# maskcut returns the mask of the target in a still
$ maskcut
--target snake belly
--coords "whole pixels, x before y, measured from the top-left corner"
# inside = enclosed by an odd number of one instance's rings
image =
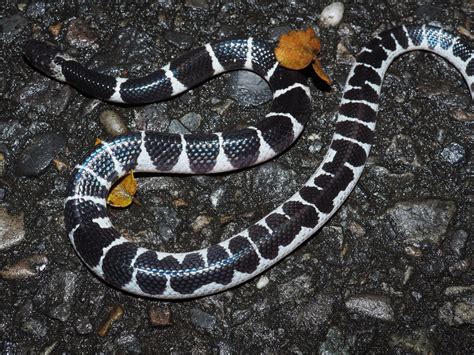
[[[395,57],[408,51],[423,50],[434,52],[447,60],[460,71],[474,98],[474,49],[462,39],[440,28],[424,25],[394,27],[376,36],[362,49],[350,71],[343,93],[332,141],[322,163],[301,189],[274,210],[245,230],[224,241],[201,250],[182,253],[169,253],[150,250],[128,241],[114,228],[106,212],[106,196],[112,184],[132,169],[136,171],[176,173],[212,173],[232,170],[260,163],[282,152],[297,138],[310,114],[310,97],[305,78],[301,73],[280,68],[273,55],[273,48],[267,43],[251,39],[222,41],[209,44],[173,61],[158,71],[142,78],[131,79],[115,78],[89,70],[56,48],[37,41],[28,42],[24,52],[32,64],[45,73],[90,95],[109,101],[131,103],[145,103],[171,97],[225,71],[243,69],[255,71],[268,81],[273,92],[271,111],[261,122],[238,131],[204,134],[179,135],[144,131],[125,135],[101,144],[75,168],[67,190],[65,205],[65,224],[72,245],[83,262],[99,277],[115,287],[137,295],[167,299],[191,298],[214,293],[233,287],[256,276],[286,256],[323,226],[348,197],[363,171],[373,140],[381,88],[385,72]]]

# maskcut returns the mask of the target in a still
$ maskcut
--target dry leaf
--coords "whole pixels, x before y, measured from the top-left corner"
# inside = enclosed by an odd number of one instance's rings
[[[310,64],[316,54],[319,53],[320,47],[320,41],[316,36],[314,30],[310,27],[303,31],[291,31],[281,36],[277,47],[275,50],[275,54],[278,61],[281,65],[287,68],[297,70],[303,69]]]
[[[107,197],[107,203],[113,207],[117,207],[124,208],[129,206],[133,202],[140,206],[140,202],[136,199],[134,197],[137,191],[137,182],[134,176],[133,171],[121,178],[118,183],[113,186],[109,193]],[[96,146],[102,143],[102,139],[96,138],[95,144]]]
[[[320,62],[316,57],[314,61],[313,59],[312,65],[313,69],[318,76],[329,85],[333,82],[332,81],[329,77],[324,71]]]
[[[136,200],[134,199],[137,189],[137,183],[132,170],[130,173],[125,176],[111,189],[107,198],[107,203],[114,207],[126,207]]]
[[[323,70],[321,64],[316,56],[320,50],[320,40],[317,38],[313,28],[309,27],[304,31],[291,31],[281,36],[279,40],[278,45],[275,49],[275,55],[280,65],[286,68],[296,70],[300,70],[306,67],[311,63],[313,64],[313,68],[318,76],[326,82],[326,83],[331,84],[331,80]]]

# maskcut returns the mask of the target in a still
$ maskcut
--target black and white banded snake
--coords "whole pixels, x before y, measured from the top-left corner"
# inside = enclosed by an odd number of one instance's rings
[[[145,249],[123,238],[113,226],[106,213],[106,196],[111,185],[130,170],[149,172],[182,173],[213,173],[234,170],[263,162],[284,151],[300,134],[310,113],[310,96],[305,76],[299,72],[284,69],[275,61],[272,45],[255,39],[226,40],[208,44],[174,60],[156,72],[142,78],[128,79],[111,77],[87,69],[55,47],[35,40],[28,41],[24,54],[34,66],[55,79],[67,82],[86,94],[112,102],[145,103],[169,98],[225,71],[240,69],[252,70],[262,76],[269,84],[273,92],[271,111],[261,122],[240,130],[220,133],[184,135],[143,131],[124,135],[99,145],[73,172],[65,203],[65,223],[70,240],[80,258],[99,277],[115,287],[142,296],[170,299],[198,297],[231,288],[256,276],[286,256],[324,225],[347,198],[361,175],[372,144],[381,88],[385,72],[394,58],[407,51],[426,50],[442,56],[460,70],[474,98],[474,49],[460,37],[439,28],[425,25],[395,27],[379,34],[362,49],[349,73],[336,121],[335,133],[329,148],[319,167],[300,190],[259,221],[235,236],[205,249],[184,253],[166,253]]]

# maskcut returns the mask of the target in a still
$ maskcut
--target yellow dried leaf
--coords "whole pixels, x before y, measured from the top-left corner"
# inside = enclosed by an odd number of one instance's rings
[[[324,81],[329,85],[333,84],[332,83],[332,81],[329,76],[325,73],[319,60],[320,59],[315,58],[312,63],[312,66],[316,74]]]
[[[137,189],[137,183],[134,177],[133,171],[132,171],[121,179],[111,190],[107,198],[107,203],[114,207],[126,207],[136,200],[134,199]]]
[[[319,61],[316,57],[320,50],[320,40],[317,38],[313,28],[309,27],[304,31],[291,31],[281,36],[279,40],[278,45],[275,49],[275,55],[280,65],[286,68],[296,70],[300,70],[312,63],[314,69],[317,75],[327,83],[330,84],[331,80],[323,70]]]
[[[309,27],[304,31],[291,31],[286,34],[284,34],[280,37],[277,48],[275,50],[275,55],[279,63],[283,66],[290,69],[299,70],[304,68],[310,64],[317,53],[319,53],[320,47],[320,41],[316,36],[313,28]]]

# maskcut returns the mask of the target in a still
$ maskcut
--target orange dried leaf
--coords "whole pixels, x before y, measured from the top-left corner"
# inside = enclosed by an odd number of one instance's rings
[[[132,171],[121,179],[111,190],[107,198],[107,203],[114,207],[126,207],[136,200],[134,199],[137,189],[137,183]]]
[[[279,40],[277,48],[275,50],[275,55],[279,63],[283,66],[290,69],[297,70],[303,69],[311,63],[315,56],[320,50],[320,41],[316,36],[313,28],[309,27],[304,31],[291,31],[281,36]]]
[[[320,59],[315,58],[313,62],[312,61],[312,66],[316,74],[324,81],[329,85],[331,85],[332,84],[332,80],[330,78],[324,71],[319,60]]]
[[[102,140],[100,138],[96,138],[95,143],[96,146],[102,143]]]
[[[288,69],[299,70],[305,68],[311,63],[316,74],[328,84],[333,83],[329,77],[324,71],[317,57],[320,50],[320,40],[317,38],[313,28],[309,27],[304,31],[291,31],[281,36],[279,40],[278,45],[275,49],[275,55],[280,65]]]

